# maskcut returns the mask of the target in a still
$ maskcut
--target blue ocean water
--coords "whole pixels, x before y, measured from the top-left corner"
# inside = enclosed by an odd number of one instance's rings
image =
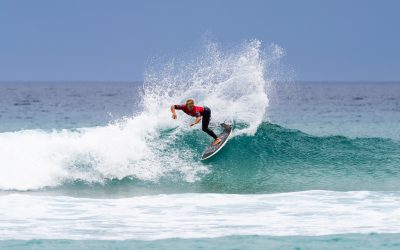
[[[95,241],[89,240],[85,241],[63,240],[41,240],[19,241],[12,240],[0,242],[0,248],[9,249],[38,249],[42,250],[53,249],[65,249],[69,250],[78,249],[118,249],[122,250],[129,249],[197,249],[228,250],[241,249],[245,250],[252,249],[274,249],[278,250],[287,249],[307,249],[312,250],[329,249],[353,249],[355,250],[374,249],[378,250],[383,249],[399,249],[400,243],[398,234],[353,234],[349,235],[316,236],[312,237],[303,236],[283,237],[253,236],[232,236],[216,238],[190,239],[172,239],[149,241],[137,241],[133,240],[117,241]]]
[[[399,249],[400,169],[400,83],[374,82],[363,83],[301,82],[278,82],[273,76],[282,52],[279,47],[271,47],[265,54],[256,40],[238,49],[224,53],[211,45],[201,57],[146,72],[144,83],[105,82],[101,83],[82,82],[74,83],[0,83],[0,224],[0,248],[5,249],[305,249]],[[187,97],[192,97],[200,104],[209,106],[212,110],[212,126],[222,121],[232,121],[235,127],[234,134],[224,149],[208,161],[200,161],[201,153],[211,140],[199,127],[189,128],[190,118],[178,112],[178,120],[171,120],[169,109],[170,104],[183,102]]]

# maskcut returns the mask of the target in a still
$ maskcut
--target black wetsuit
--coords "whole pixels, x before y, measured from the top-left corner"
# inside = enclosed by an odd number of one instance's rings
[[[210,120],[211,116],[211,111],[208,107],[204,107],[204,112],[201,114],[203,118],[202,119],[202,130],[208,134],[215,139],[217,139],[217,135],[208,127],[209,125]]]
[[[211,116],[211,111],[208,107],[194,106],[192,110],[188,109],[185,104],[181,105],[174,105],[174,109],[181,110],[187,114],[191,116],[196,117],[202,116],[202,130],[215,139],[217,139],[218,138],[216,134],[208,127],[209,125],[210,120]]]

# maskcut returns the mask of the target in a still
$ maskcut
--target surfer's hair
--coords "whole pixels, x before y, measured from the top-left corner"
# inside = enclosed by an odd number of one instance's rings
[[[187,99],[186,101],[186,105],[190,104],[194,104],[194,99]]]

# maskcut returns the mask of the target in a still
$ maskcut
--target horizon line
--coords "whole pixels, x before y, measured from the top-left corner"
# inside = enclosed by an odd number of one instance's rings
[[[143,83],[143,80],[0,80],[0,84],[11,83],[66,83]],[[284,81],[273,81],[279,83],[400,83],[400,80],[288,80]]]

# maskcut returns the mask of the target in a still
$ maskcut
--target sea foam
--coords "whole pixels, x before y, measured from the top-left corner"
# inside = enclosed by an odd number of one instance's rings
[[[352,192],[306,191],[291,193],[248,195],[220,194],[195,194],[191,193],[168,195],[145,196],[117,199],[93,199],[58,196],[43,196],[19,194],[13,194],[0,196],[0,202],[8,205],[0,207],[1,220],[0,225],[0,239],[68,239],[81,240],[85,239],[108,240],[121,240],[132,239],[149,240],[173,238],[207,238],[233,235],[306,236],[361,233],[400,233],[400,219],[399,212],[400,192],[372,192],[364,191]]]
[[[212,122],[232,121],[244,124],[241,128],[236,129],[234,136],[242,134],[254,134],[264,118],[268,107],[268,89],[270,82],[265,72],[282,54],[282,50],[274,45],[268,54],[263,49],[259,40],[246,42],[234,49],[223,51],[214,43],[208,43],[203,51],[193,58],[175,59],[159,67],[148,67],[142,90],[141,109],[135,116],[100,127],[83,128],[72,130],[55,130],[50,132],[41,130],[25,130],[0,134],[0,190],[29,190],[58,185],[77,180],[100,183],[109,179],[135,178],[146,181],[155,181],[168,175],[178,175],[185,181],[194,182],[201,173],[206,173],[210,170],[197,160],[201,152],[188,149],[173,150],[176,137],[183,133],[193,133],[188,126],[190,120],[179,112],[177,121],[172,120],[169,108],[171,104],[182,103],[188,98],[194,98],[197,105],[205,105],[212,108]],[[167,130],[171,132],[160,136],[161,132]]]

